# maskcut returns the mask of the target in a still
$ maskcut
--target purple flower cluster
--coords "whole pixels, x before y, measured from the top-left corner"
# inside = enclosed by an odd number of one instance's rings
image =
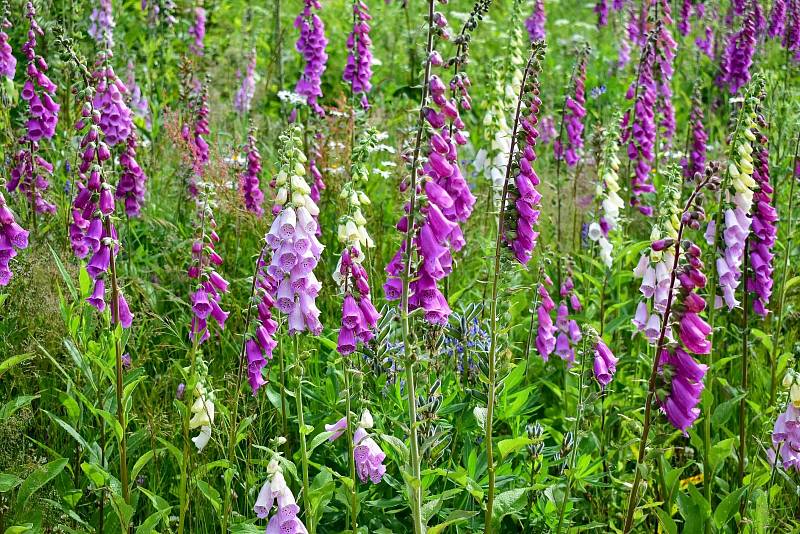
[[[794,62],[800,62],[800,0],[789,0],[788,10],[786,24],[786,30],[782,40],[782,44],[788,51],[793,53]]]
[[[9,43],[9,37],[5,30],[11,28],[11,25],[7,18],[3,17],[0,21],[0,76],[4,76],[10,80],[13,80],[16,68],[16,59],[12,52],[12,48]]]
[[[262,205],[264,200],[264,195],[260,187],[260,173],[262,169],[260,154],[256,145],[255,130],[251,127],[248,137],[248,142],[246,152],[246,167],[240,178],[240,188],[246,209],[259,217],[263,216],[264,212]]]
[[[152,126],[152,119],[147,98],[143,96],[141,89],[137,83],[135,77],[135,70],[133,62],[129,61],[127,65],[127,69],[125,85],[127,89],[130,100],[130,106],[136,117],[142,118],[148,131]]]
[[[306,527],[297,516],[300,510],[292,493],[285,480],[277,462],[273,459],[268,467],[268,471],[272,471],[271,476],[260,490],[253,510],[259,518],[267,518],[275,504],[278,511],[271,517],[266,528],[266,533],[273,534],[308,534]]]
[[[423,166],[422,186],[428,203],[420,210],[425,219],[413,241],[420,257],[419,269],[410,283],[409,310],[424,308],[427,322],[435,324],[445,324],[451,312],[446,299],[437,286],[437,282],[449,274],[452,269],[452,251],[459,251],[465,243],[459,223],[468,220],[476,200],[459,168],[456,145],[463,145],[468,141],[462,131],[465,126],[460,116],[455,98],[446,99],[446,86],[439,76],[433,74],[428,82],[431,99],[436,107],[424,107],[424,119],[433,130],[429,140],[428,160]],[[389,276],[383,287],[387,300],[399,300],[402,291],[403,257],[407,241],[403,241],[400,249],[386,267]],[[452,90],[459,89],[462,94],[461,106],[469,110],[469,98],[465,91],[470,83],[465,73],[458,73],[450,85]],[[409,224],[417,224],[405,215],[397,225],[398,230],[406,233]],[[443,29],[447,24],[442,15],[437,13],[437,25]],[[451,136],[448,122],[452,124],[454,132]]]
[[[597,343],[594,350],[594,354],[593,369],[595,377],[603,389],[611,382],[616,371],[616,365],[618,360],[602,339],[598,337]]]
[[[538,325],[537,336],[535,341],[538,352],[544,361],[548,361],[550,354],[554,351],[556,344],[556,329],[551,318],[550,314],[555,307],[555,305],[548,291],[546,286],[552,286],[552,281],[545,273],[544,278],[544,284],[540,283],[538,289],[538,293],[541,300],[537,310]]]
[[[642,204],[644,195],[655,192],[655,188],[650,180],[651,165],[655,157],[656,129],[655,119],[657,91],[653,74],[655,58],[655,40],[649,38],[642,53],[637,79],[632,82],[626,94],[627,100],[634,100],[633,108],[624,113],[621,125],[622,143],[627,144],[627,154],[630,160],[635,163],[632,179],[632,193],[631,204],[638,207],[640,212],[648,216],[652,215],[653,207]]]
[[[277,287],[274,279],[268,272],[268,266],[264,258],[266,244],[258,262],[256,274],[255,287],[259,298],[257,306],[257,325],[254,332],[246,342],[245,347],[247,362],[248,380],[255,397],[259,388],[267,383],[262,374],[262,369],[273,356],[273,351],[277,343],[274,338],[279,324],[272,318],[272,310],[275,305],[274,297]]]
[[[525,20],[525,26],[528,32],[531,43],[545,39],[546,33],[546,14],[544,6],[544,0],[535,0],[532,14],[527,18]]]
[[[541,194],[535,189],[541,181],[532,167],[536,157],[535,148],[539,134],[536,128],[541,101],[539,96],[540,86],[538,74],[541,68],[540,62],[544,52],[543,43],[539,42],[538,56],[531,62],[526,81],[524,107],[521,111],[520,123],[522,131],[516,144],[517,148],[514,183],[509,185],[507,203],[507,221],[504,239],[511,248],[518,262],[526,266],[530,260],[539,233],[533,230],[537,224],[540,212],[537,208],[541,200]]]
[[[198,56],[202,56],[204,53],[204,41],[206,33],[206,10],[202,7],[195,7],[194,12],[195,18],[193,24],[189,27],[188,32],[193,41],[189,43],[189,48],[192,53]]]
[[[372,76],[372,64],[373,58],[371,48],[372,42],[369,35],[370,26],[368,21],[372,19],[366,4],[363,0],[358,0],[353,3],[354,21],[353,29],[347,38],[347,48],[349,52],[345,69],[343,75],[343,79],[351,84],[353,95],[361,94],[361,104],[366,110],[369,106],[366,94],[370,92],[372,86],[370,80]]]
[[[698,37],[695,39],[695,43],[699,50],[705,54],[708,58],[713,60],[715,56],[715,37],[713,29],[709,26],[706,26],[705,28],[703,37]]]
[[[119,248],[117,232],[111,218],[115,210],[115,202],[112,187],[105,179],[102,165],[111,159],[111,152],[102,135],[101,120],[101,112],[92,105],[94,87],[88,87],[87,92],[90,96],[84,104],[81,111],[81,117],[74,127],[82,136],[80,145],[81,161],[78,167],[77,193],[72,206],[72,221],[69,231],[73,251],[79,259],[91,255],[85,270],[94,281],[94,289],[87,302],[101,312],[106,308],[105,293],[107,288],[105,277],[117,255]],[[123,328],[130,328],[133,318],[123,293],[118,290],[116,313]]]
[[[222,330],[229,314],[222,309],[219,304],[223,293],[227,292],[228,282],[216,272],[216,267],[222,264],[222,259],[215,250],[215,246],[219,241],[219,236],[216,231],[216,223],[209,203],[213,185],[200,183],[202,191],[197,201],[199,225],[199,235],[192,245],[192,263],[188,270],[188,276],[199,283],[191,296],[193,316],[191,322],[191,339],[202,345],[210,336],[207,319],[212,318]]]
[[[751,278],[746,282],[748,291],[754,292],[756,297],[753,303],[754,311],[764,318],[768,312],[767,308],[772,291],[773,281],[773,248],[776,242],[777,232],[776,224],[778,217],[776,210],[772,203],[772,197],[773,189],[770,183],[769,168],[769,155],[764,134],[759,136],[760,143],[755,152],[753,177],[757,184],[758,190],[754,193],[750,243],[750,254]]]
[[[698,94],[694,94],[692,101],[692,106],[689,118],[689,123],[691,142],[688,157],[683,160],[684,177],[688,179],[693,179],[698,173],[702,173],[705,168],[707,144],[708,136],[704,128],[704,116],[702,108],[702,102]]]
[[[665,391],[659,391],[658,398],[660,405],[670,423],[676,428],[684,431],[695,422],[701,411],[697,407],[704,387],[703,380],[708,366],[696,362],[692,355],[708,355],[711,351],[711,343],[708,339],[712,329],[699,315],[705,308],[705,300],[696,293],[695,289],[705,287],[706,280],[701,270],[703,266],[700,256],[700,248],[686,240],[684,257],[685,261],[678,274],[680,288],[676,297],[677,305],[673,304],[672,311],[672,319],[678,323],[678,337],[681,343],[662,349],[659,359],[659,370],[667,383]]]
[[[93,107],[101,113],[99,125],[109,146],[125,143],[125,147],[119,158],[121,175],[116,192],[117,199],[124,199],[126,214],[131,218],[139,215],[144,201],[147,177],[136,160],[137,139],[131,111],[125,100],[128,91],[125,85],[118,77],[108,63],[113,55],[109,50],[100,54],[93,77],[97,91],[93,100]]]
[[[89,34],[101,49],[111,50],[114,46],[114,40],[113,33],[115,26],[112,9],[112,0],[99,0],[99,7],[94,7],[90,15],[90,25],[88,29]]]
[[[594,10],[597,16],[597,27],[602,28],[608,24],[608,4],[607,0],[598,0],[595,5]]]
[[[52,175],[53,166],[38,154],[40,139],[51,139],[55,133],[60,106],[53,100],[57,87],[47,76],[48,65],[42,56],[36,55],[37,37],[45,35],[35,19],[36,12],[32,3],[28,1],[26,15],[29,20],[29,30],[22,50],[28,62],[26,70],[26,81],[19,96],[28,104],[26,131],[19,141],[20,147],[14,157],[11,178],[6,186],[10,193],[18,189],[25,194],[34,210],[39,213],[54,214],[56,209],[55,205],[45,199],[42,194],[50,187],[46,175]]]
[[[690,20],[693,10],[693,4],[691,0],[682,0],[677,27],[680,34],[685,37],[691,32],[691,24]]]
[[[244,115],[250,111],[252,100],[255,94],[256,82],[256,75],[257,57],[256,50],[254,47],[248,55],[248,62],[244,75],[238,70],[237,75],[240,79],[240,85],[234,97],[234,108],[240,115]]]
[[[582,339],[582,335],[580,327],[574,319],[569,319],[569,312],[571,307],[573,312],[579,312],[582,307],[577,295],[574,291],[574,285],[571,277],[567,277],[560,290],[561,297],[564,299],[569,299],[570,304],[569,309],[565,301],[562,300],[558,308],[557,312],[555,325],[558,332],[555,345],[555,353],[561,358],[566,361],[569,367],[573,366],[575,359],[574,347]]]
[[[103,63],[111,60],[111,55],[108,51],[98,59],[98,68],[93,74],[96,84],[97,92],[94,98],[93,105],[101,114],[100,125],[106,141],[111,147],[127,140],[133,128],[132,114],[125,101],[127,89],[123,83],[117,76],[111,66]]]
[[[327,188],[323,180],[323,176],[316,164],[316,157],[320,156],[314,142],[310,148],[312,158],[309,159],[309,173],[311,177],[311,183],[310,187],[311,191],[310,196],[315,203],[319,203],[321,196],[321,192]]]
[[[570,95],[566,97],[562,122],[567,134],[567,142],[565,148],[560,138],[553,143],[556,158],[563,158],[568,166],[573,167],[578,163],[583,146],[583,133],[584,127],[583,120],[586,114],[585,105],[585,91],[586,69],[589,50],[587,45],[581,52],[572,82],[574,97]]]
[[[314,112],[320,115],[324,114],[323,108],[319,105],[318,100],[322,96],[321,83],[321,77],[326,68],[326,64],[328,57],[325,51],[328,41],[325,36],[325,28],[322,20],[312,9],[321,10],[322,6],[319,0],[304,0],[304,10],[295,18],[294,27],[300,30],[300,35],[295,48],[303,57],[306,63],[302,74],[295,87],[295,92],[306,97],[308,104]]]
[[[267,236],[267,241],[273,252],[269,272],[277,282],[276,299],[277,308],[289,318],[289,334],[293,335],[308,330],[314,335],[319,335],[323,328],[319,318],[320,312],[315,303],[315,299],[321,287],[313,272],[319,260],[323,247],[316,237],[317,223],[307,209],[303,206],[296,209],[290,206],[283,209],[275,219]]]
[[[793,469],[800,473],[800,408],[793,403],[789,402],[785,411],[779,415],[775,423],[772,438],[773,447],[767,453],[772,464],[776,461],[776,457],[779,456],[784,469],[789,470]]]
[[[761,8],[757,0],[751,0],[750,7],[743,21],[741,30],[732,34],[722,55],[720,66],[720,73],[717,78],[717,84],[721,86],[727,86],[731,94],[734,94],[751,79],[750,69],[752,65],[757,41],[756,35],[758,22],[761,12]]]
[[[772,5],[769,17],[769,21],[767,33],[770,38],[783,37],[786,23],[787,7],[787,0],[775,0]]]
[[[28,231],[24,230],[15,220],[14,214],[7,205],[3,195],[0,191],[0,286],[6,286],[10,281],[13,274],[9,266],[10,260],[16,256],[19,250],[27,248],[28,244]]]
[[[368,342],[374,337],[374,330],[377,325],[379,314],[371,301],[367,273],[365,269],[360,262],[363,256],[357,247],[352,246],[342,252],[339,269],[339,273],[345,289],[345,296],[342,308],[342,325],[338,335],[337,350],[344,355],[349,354],[356,350],[357,341]]]
[[[380,447],[368,433],[365,427],[372,428],[372,416],[365,410],[359,426],[353,434],[353,451],[356,470],[362,483],[369,480],[374,484],[380,483],[386,471],[386,467],[383,463],[385,454]],[[343,417],[335,423],[325,425],[326,432],[334,432],[328,439],[332,442],[339,438],[347,428],[347,418]]]
[[[658,110],[662,117],[659,125],[664,129],[664,137],[667,141],[671,140],[675,132],[676,124],[672,96],[671,82],[674,71],[673,64],[677,49],[677,45],[669,28],[672,24],[671,12],[668,0],[659,0],[661,8],[660,12],[662,17],[656,25],[657,39],[656,44],[657,50],[656,63],[658,67],[655,71],[656,75],[658,92],[660,96]]]

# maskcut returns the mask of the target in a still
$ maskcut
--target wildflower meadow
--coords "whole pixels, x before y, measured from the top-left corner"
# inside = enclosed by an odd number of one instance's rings
[[[800,533],[800,223],[800,0],[0,0],[0,533],[248,534],[641,533]]]

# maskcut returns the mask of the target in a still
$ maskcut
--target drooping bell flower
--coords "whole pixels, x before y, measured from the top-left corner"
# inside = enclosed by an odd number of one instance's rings
[[[753,62],[757,38],[757,27],[761,13],[760,3],[756,0],[751,0],[740,30],[731,35],[721,57],[720,68],[720,73],[717,78],[717,84],[721,86],[727,86],[731,94],[736,94],[740,88],[750,81],[751,77],[750,69]]]
[[[535,0],[532,14],[525,19],[525,24],[531,43],[541,40],[544,40],[546,35],[546,14],[544,6],[544,0]]]
[[[254,48],[248,53],[247,60],[247,65],[244,73],[237,71],[237,76],[240,80],[240,85],[234,97],[234,109],[241,115],[246,115],[250,110],[256,87],[256,72],[257,58],[256,49]]]
[[[296,50],[302,55],[305,62],[304,70],[295,87],[295,92],[306,97],[308,104],[314,112],[320,115],[324,115],[324,111],[317,101],[322,97],[321,80],[322,75],[325,70],[328,57],[325,50],[328,43],[325,33],[325,27],[321,18],[311,9],[322,10],[322,3],[318,0],[303,0],[304,4],[303,11],[295,18],[294,27],[300,31],[300,35],[296,44]]]
[[[50,186],[48,178],[53,172],[53,166],[39,154],[40,140],[54,137],[60,106],[55,100],[57,86],[47,77],[48,65],[44,58],[36,52],[37,38],[44,36],[44,32],[36,20],[36,10],[31,2],[26,2],[26,13],[29,23],[27,38],[21,49],[27,62],[24,84],[20,93],[20,97],[26,107],[23,113],[25,130],[19,140],[19,147],[13,156],[11,177],[5,186],[9,192],[19,191],[26,196],[35,213],[54,214],[57,207],[43,196]],[[5,72],[13,74],[10,68],[11,62],[6,60]],[[0,48],[7,48],[7,43]]]
[[[616,365],[618,360],[601,338],[598,337],[594,352],[593,370],[596,379],[603,389],[611,382],[616,371]]]
[[[753,176],[757,189],[754,194],[753,203],[749,253],[750,267],[750,278],[746,281],[748,291],[754,293],[753,309],[759,315],[763,317],[767,316],[769,300],[772,292],[774,267],[773,262],[774,255],[773,250],[777,236],[776,224],[779,216],[773,203],[773,189],[770,183],[769,154],[766,136],[760,131],[757,136],[758,144],[754,152],[754,165]]]
[[[99,5],[93,8],[89,18],[90,22],[88,30],[89,35],[94,39],[98,47],[110,50],[114,47],[114,38],[113,33],[115,26],[112,9],[112,0],[99,0]]]
[[[261,163],[261,157],[256,144],[255,129],[251,126],[248,136],[247,148],[245,153],[246,161],[246,166],[244,171],[240,177],[240,188],[246,209],[260,218],[265,213],[262,206],[264,199],[264,195],[261,189],[260,183]]]
[[[0,286],[7,286],[13,274],[9,266],[10,260],[16,256],[19,250],[27,248],[28,244],[28,231],[25,230],[16,222],[14,214],[8,206],[2,192],[0,192]]]
[[[9,37],[5,30],[10,29],[11,28],[11,24],[7,18],[5,12],[0,19],[0,75],[10,80],[14,79],[17,61],[12,52],[12,48],[9,42]]]
[[[346,43],[348,51],[347,63],[343,75],[344,81],[349,82],[354,95],[361,95],[361,104],[364,109],[369,107],[367,96],[371,89],[372,65],[373,60],[372,49],[372,43],[369,33],[371,28],[369,22],[372,18],[366,4],[363,0],[358,0],[353,3],[354,24]]]
[[[190,430],[199,429],[199,434],[191,439],[200,453],[210,441],[215,415],[215,410],[214,397],[212,392],[208,391],[202,382],[198,381],[193,392],[195,400],[191,407],[191,418],[189,422],[189,426]]]
[[[571,83],[571,94],[566,97],[562,119],[563,123],[562,129],[566,134],[566,143],[560,138],[554,142],[554,151],[557,159],[563,159],[569,167],[573,167],[578,163],[583,147],[583,141],[584,119],[586,114],[585,105],[586,101],[585,94],[586,66],[590,49],[586,44],[579,53],[578,62]]]
[[[188,31],[189,37],[192,39],[189,44],[189,49],[195,56],[203,56],[205,44],[204,41],[206,33],[206,12],[204,8],[199,6],[194,8],[194,20]]]
[[[704,126],[704,117],[701,100],[697,92],[693,95],[692,102],[692,106],[689,118],[690,141],[688,158],[683,159],[684,177],[690,180],[694,180],[696,175],[702,173],[705,167],[706,159],[707,142],[708,138]]]

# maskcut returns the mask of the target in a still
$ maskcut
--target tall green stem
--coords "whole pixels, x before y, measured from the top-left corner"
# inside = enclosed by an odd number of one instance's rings
[[[430,56],[433,50],[434,0],[428,0],[428,24],[425,68],[415,143],[411,166],[410,197],[408,216],[408,228],[405,240],[404,272],[400,307],[406,376],[406,387],[407,391],[410,447],[409,446],[411,470],[408,486],[414,533],[424,534],[421,510],[422,500],[421,474],[416,410],[416,396],[414,375],[415,355],[411,345],[409,309],[409,301],[411,274],[412,244],[414,235],[417,192],[418,165],[424,128],[424,110],[427,103],[431,69]]]
[[[188,509],[188,494],[187,490],[188,478],[188,466],[190,459],[190,439],[189,435],[190,431],[189,424],[191,416],[191,409],[193,402],[194,389],[196,385],[196,356],[200,340],[204,332],[199,332],[193,335],[193,343],[190,354],[190,370],[186,385],[184,392],[184,400],[185,412],[183,420],[183,431],[184,443],[181,466],[181,476],[179,488],[179,519],[178,534],[183,534],[185,525],[186,513]]]
[[[310,534],[315,533],[315,528],[313,522],[314,519],[311,507],[309,491],[310,489],[308,471],[309,462],[308,459],[306,441],[306,432],[304,420],[302,388],[303,378],[303,365],[300,358],[299,335],[294,335],[294,349],[298,359],[297,366],[298,364],[298,380],[295,394],[299,432],[301,463],[302,471],[303,493],[303,499],[305,511],[305,520],[306,526]]]
[[[487,459],[488,485],[487,502],[485,516],[485,533],[490,534],[493,530],[493,510],[495,494],[496,467],[494,462],[492,437],[493,431],[494,404],[496,393],[496,363],[497,341],[497,309],[501,253],[503,248],[504,220],[505,207],[508,200],[508,191],[514,155],[520,116],[528,76],[536,51],[530,55],[524,71],[515,113],[508,159],[503,186],[497,225],[490,306],[490,343],[487,359],[488,365],[487,408],[485,424],[485,438]]]
[[[685,225],[682,216],[674,246],[674,258],[670,276],[670,281],[666,305],[655,352],[653,358],[645,406],[644,421],[642,435],[639,445],[635,473],[628,501],[623,533],[627,534],[631,531],[633,524],[633,517],[638,501],[637,495],[642,473],[641,467],[644,463],[647,445],[651,424],[652,407],[657,384],[659,356],[664,345],[667,326],[669,325],[674,295],[674,290],[680,253],[681,241]],[[682,213],[686,213],[693,204],[702,187],[706,186],[706,182],[696,184],[694,190],[686,204]]]
[[[343,370],[345,386],[346,410],[346,436],[348,447],[348,460],[350,476],[352,482],[351,495],[351,529],[353,534],[357,534],[358,499],[357,490],[356,470],[354,456],[353,431],[353,421],[351,407],[351,401],[352,395],[350,379],[350,367],[347,361],[347,357],[343,355]]]

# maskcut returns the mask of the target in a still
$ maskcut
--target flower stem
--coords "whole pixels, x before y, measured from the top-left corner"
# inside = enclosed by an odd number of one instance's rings
[[[356,473],[354,455],[353,432],[352,426],[353,420],[351,410],[351,401],[352,395],[350,377],[350,368],[346,356],[343,356],[343,370],[345,386],[346,412],[346,435],[348,447],[348,458],[350,477],[352,482],[351,495],[351,530],[353,534],[357,534],[357,526],[358,504]]]
[[[675,242],[674,258],[670,276],[670,281],[666,305],[651,369],[645,406],[644,423],[639,446],[634,478],[627,506],[626,517],[623,530],[624,534],[630,533],[633,525],[633,518],[638,500],[637,494],[642,474],[641,467],[644,463],[647,443],[651,425],[652,406],[655,395],[659,359],[661,351],[664,346],[666,330],[668,325],[674,296],[674,290],[680,253],[681,240],[685,226],[684,219],[682,216]],[[683,213],[687,212],[693,204],[705,182],[696,185],[685,206]]]
[[[504,220],[505,207],[508,200],[508,191],[523,100],[526,88],[527,78],[537,51],[533,50],[530,55],[524,71],[515,113],[508,159],[501,197],[496,236],[490,307],[490,344],[487,358],[488,364],[487,408],[485,424],[485,436],[488,476],[488,485],[487,502],[485,514],[485,534],[491,534],[493,530],[493,509],[495,493],[495,482],[496,478],[492,436],[493,432],[494,402],[496,394],[496,364],[497,342],[497,310],[501,253],[503,248]]]
[[[310,534],[315,532],[309,491],[310,489],[308,473],[308,469],[309,463],[307,454],[306,437],[306,432],[304,419],[302,390],[303,376],[303,368],[300,359],[299,335],[294,335],[294,351],[298,358],[298,374],[298,381],[295,394],[299,432],[303,490],[303,502],[304,500],[306,526]]]
[[[184,530],[186,513],[188,509],[188,495],[187,491],[188,475],[188,466],[190,459],[190,450],[189,423],[191,416],[191,410],[196,379],[195,375],[196,369],[196,356],[199,344],[199,340],[203,335],[202,331],[194,334],[192,347],[190,353],[190,371],[187,381],[187,386],[184,391],[185,399],[184,398],[185,411],[183,423],[183,431],[184,443],[181,467],[181,474],[179,490],[179,504],[180,502],[178,534],[183,534]]]
[[[589,357],[586,351],[586,335],[583,335],[581,370],[579,380],[579,395],[576,418],[573,428],[573,448],[567,464],[568,472],[564,497],[560,504],[559,519],[557,534],[561,534],[566,508],[566,504],[569,499],[573,477],[573,467],[579,443],[579,426],[582,415],[583,391],[583,381],[585,373],[586,362]]]
[[[404,242],[405,246],[404,271],[400,310],[405,363],[408,406],[410,449],[410,479],[408,486],[414,533],[424,534],[421,509],[422,501],[421,475],[416,408],[416,397],[414,375],[415,356],[411,346],[409,311],[409,304],[411,273],[412,245],[415,227],[415,215],[417,191],[418,165],[424,128],[424,110],[427,103],[431,67],[430,56],[433,50],[434,8],[434,0],[428,0],[428,25],[424,76],[415,143],[411,166],[410,197],[408,216],[408,227]]]
[[[253,301],[259,269],[266,249],[267,244],[264,244],[256,261],[256,265],[252,280],[250,296],[248,300],[248,308],[246,314],[238,365],[236,388],[234,394],[234,404],[229,424],[229,431],[226,458],[231,465],[236,466],[237,462],[235,456],[236,435],[238,427],[238,413],[239,401],[244,373],[244,367],[246,343],[248,334],[254,305]],[[231,485],[226,483],[224,502],[222,517],[221,531],[223,534],[227,533],[227,529],[228,517],[231,511]]]

